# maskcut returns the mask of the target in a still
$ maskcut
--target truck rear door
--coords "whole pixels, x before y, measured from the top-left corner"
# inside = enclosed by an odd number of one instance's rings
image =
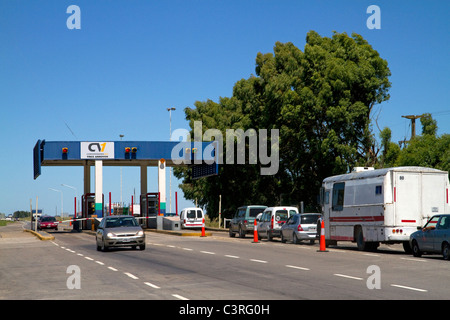
[[[394,172],[394,183],[393,194],[395,218],[395,226],[409,226],[422,225],[421,204],[421,197],[422,199],[420,183],[421,181],[420,173],[416,172]]]

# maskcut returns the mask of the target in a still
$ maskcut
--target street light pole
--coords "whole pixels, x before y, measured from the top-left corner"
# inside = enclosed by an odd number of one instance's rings
[[[63,218],[63,192],[60,190],[54,189],[52,188],[48,188],[51,190],[56,192],[60,192],[61,194],[61,218]]]
[[[64,186],[72,189],[75,190],[75,200],[77,196],[77,189],[75,187],[64,184],[61,184],[61,186]],[[76,212],[76,208],[74,208],[74,218],[78,217],[77,216]]]
[[[171,208],[172,200],[171,181],[172,173],[172,167],[169,167],[169,212],[172,213],[172,206]],[[167,111],[169,111],[169,139],[171,142],[171,136],[172,132],[171,127],[171,113],[173,109],[175,112],[176,108],[174,107],[170,107],[172,108],[167,108]]]
[[[120,168],[120,202],[122,207],[123,207],[122,202],[122,165]],[[124,134],[120,134],[119,137],[120,137],[120,141],[122,141],[122,139],[124,136]]]

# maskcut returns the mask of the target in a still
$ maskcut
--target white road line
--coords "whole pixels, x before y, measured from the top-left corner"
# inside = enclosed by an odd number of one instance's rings
[[[267,261],[255,259],[250,259],[250,261],[262,263],[269,263]]]
[[[173,245],[167,245],[167,247],[171,248],[175,248],[175,246]]]
[[[104,265],[104,263],[100,261],[95,261],[97,264]]]
[[[86,256],[85,259],[92,261],[94,260],[94,259]]]
[[[184,250],[189,251],[193,251],[193,249],[189,248],[181,248]]]
[[[153,284],[148,282],[144,282],[145,285],[146,283],[146,285],[156,289],[160,289],[161,288]]]
[[[404,286],[401,285],[391,284],[391,286],[405,289],[416,291],[423,292],[427,292],[428,290],[416,288]]]
[[[426,262],[428,261],[424,259],[412,258],[401,258],[399,259],[410,261],[422,262]]]
[[[107,268],[113,271],[119,271],[115,268],[110,266]]]
[[[342,277],[350,279],[359,280],[363,280],[363,278],[356,277],[342,274],[334,274],[335,276]]]
[[[225,255],[225,257],[233,258],[238,259],[240,258],[238,256],[230,255]]]
[[[363,255],[368,256],[375,257],[379,257],[379,255],[378,254],[374,254],[366,253]]]
[[[83,254],[79,253],[76,255],[81,256],[85,256]]]
[[[297,266],[290,265],[286,265],[286,267],[297,269],[301,270],[305,270],[307,271],[311,269]]]
[[[181,300],[189,300],[189,299],[177,294],[172,294],[172,296]]]
[[[130,273],[126,272],[124,272],[124,274],[131,278],[137,280],[135,279],[139,279],[139,278]]]
[[[215,253],[214,252],[204,251],[199,251],[202,253],[214,255]]]

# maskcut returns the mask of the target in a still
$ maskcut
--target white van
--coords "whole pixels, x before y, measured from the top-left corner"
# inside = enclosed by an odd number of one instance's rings
[[[258,223],[257,226],[258,239],[267,238],[271,241],[275,237],[281,237],[281,226],[288,220],[291,215],[299,213],[297,207],[277,206],[279,207],[270,207],[265,209],[263,213],[259,216],[257,218]]]
[[[201,228],[202,226],[203,221],[204,217],[204,213],[202,209],[200,208],[190,207],[192,208],[186,208],[181,211],[180,215],[181,227],[184,228]]]

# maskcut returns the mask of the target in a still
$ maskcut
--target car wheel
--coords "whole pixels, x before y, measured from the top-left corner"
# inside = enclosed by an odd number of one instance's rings
[[[412,243],[412,253],[414,257],[421,257],[422,254],[419,248],[418,244],[416,240],[415,239]]]
[[[146,247],[144,243],[143,245],[140,245],[139,247],[142,252],[143,249],[144,251]]]
[[[235,234],[232,230],[230,226],[229,232],[229,236],[231,237],[235,237]]]
[[[242,226],[240,226],[239,229],[239,236],[240,238],[244,238],[245,237],[245,233],[242,228]]]
[[[292,241],[294,244],[298,244],[299,242],[298,238],[295,232],[293,234]]]
[[[101,251],[105,252],[108,251],[108,248],[105,244],[104,240],[103,239],[101,246]]]
[[[443,245],[442,252],[443,258],[446,260],[450,260],[450,247],[448,243],[444,243]]]
[[[281,234],[281,241],[282,243],[286,243],[287,240],[285,238],[282,232]]]

